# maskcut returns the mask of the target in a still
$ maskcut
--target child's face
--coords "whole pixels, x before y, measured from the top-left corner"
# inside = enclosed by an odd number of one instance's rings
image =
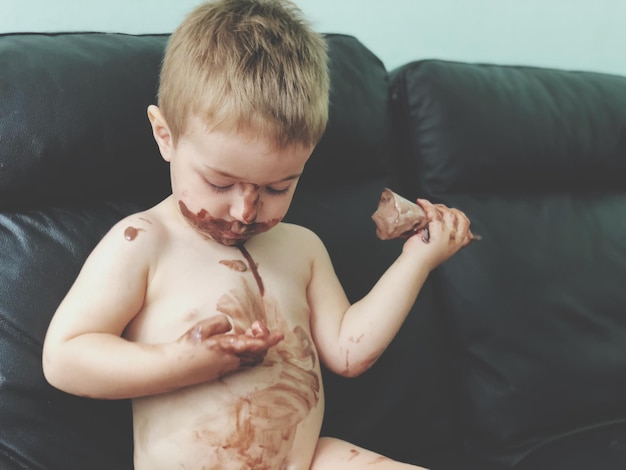
[[[281,221],[289,208],[298,180],[313,149],[300,146],[277,150],[267,140],[232,130],[208,131],[200,118],[191,118],[188,124],[188,130],[164,158],[170,162],[173,197],[181,214],[187,222],[203,235],[225,245],[237,245],[260,233],[267,231]]]

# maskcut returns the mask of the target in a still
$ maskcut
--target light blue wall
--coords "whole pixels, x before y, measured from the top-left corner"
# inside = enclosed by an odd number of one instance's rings
[[[319,31],[353,34],[378,55],[389,69],[414,59],[435,58],[469,61],[546,66],[569,69],[590,70],[626,75],[626,0],[295,0]],[[70,31],[98,31],[136,33],[171,32],[187,12],[202,0],[0,0],[0,32],[33,31],[41,32]]]

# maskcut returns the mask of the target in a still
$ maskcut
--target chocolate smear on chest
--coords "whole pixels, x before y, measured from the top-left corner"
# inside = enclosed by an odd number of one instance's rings
[[[240,251],[248,263],[249,267],[252,272],[260,292],[260,296],[264,296],[264,287],[262,279],[259,274],[257,266],[253,259],[247,250],[244,245],[238,245],[237,247]]]
[[[239,260],[220,260],[219,263],[235,271],[242,272],[243,272],[247,271],[247,267],[245,263],[243,261]]]

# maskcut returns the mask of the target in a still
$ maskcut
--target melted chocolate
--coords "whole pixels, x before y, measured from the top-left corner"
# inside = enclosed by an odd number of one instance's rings
[[[247,268],[244,262],[240,260],[220,260],[219,263],[231,269],[239,272],[243,272],[247,271]]]
[[[428,243],[430,239],[430,234],[428,229],[428,225],[430,221],[427,217],[425,212],[419,205],[408,200],[400,196],[386,187],[381,194],[377,209],[371,217],[376,226],[376,234],[379,239],[383,240],[387,240],[399,238],[407,238],[419,232],[423,242]],[[481,235],[473,234],[469,231],[470,240],[482,240]],[[451,238],[450,243],[455,241]]]
[[[239,245],[243,243],[254,235],[265,232],[269,230],[280,222],[282,218],[273,219],[266,222],[259,222],[243,223],[237,220],[232,221],[228,221],[211,216],[207,210],[203,209],[195,213],[190,210],[182,200],[178,202],[181,213],[190,224],[193,227],[205,237],[212,239],[222,244],[230,246]]]
[[[377,209],[371,218],[376,223],[376,234],[381,240],[385,240],[397,238],[407,238],[427,226],[429,222],[423,209],[418,205],[398,195],[386,187],[381,195]]]
[[[249,468],[273,470],[286,468],[286,458],[293,444],[298,426],[318,403],[321,386],[320,379],[315,369],[317,359],[313,342],[306,330],[298,325],[290,331],[285,331],[284,339],[268,351],[262,363],[256,367],[278,367],[279,380],[243,395],[234,396],[232,408],[230,408],[232,428],[222,434],[210,429],[200,429],[194,432],[195,439],[203,441],[219,450],[219,458],[230,463],[237,462],[242,464],[242,468]],[[272,328],[285,327],[286,322],[277,310],[274,302],[266,299],[264,285],[255,261],[243,245],[237,245],[254,277],[254,283],[245,275],[241,277],[241,285],[221,297],[216,307],[218,311],[225,314],[232,319],[236,328],[245,329],[256,320]],[[238,271],[244,261],[237,260],[221,260],[220,263]],[[251,366],[258,362],[258,357],[242,358],[242,363],[249,358]]]
[[[250,268],[252,272],[260,292],[261,297],[265,296],[264,295],[264,287],[262,279],[258,272],[258,268],[256,264],[247,250],[243,245],[239,245],[238,248],[247,261]]]
[[[144,229],[140,229],[130,226],[125,229],[124,234],[125,239],[129,241],[133,241],[137,236],[139,231],[145,231]]]

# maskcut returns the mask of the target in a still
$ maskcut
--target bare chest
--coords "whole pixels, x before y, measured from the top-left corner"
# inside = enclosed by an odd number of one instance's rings
[[[292,329],[299,325],[308,331],[309,311],[306,299],[306,292],[310,271],[305,260],[297,253],[282,250],[277,247],[250,250],[245,247],[219,247],[215,250],[199,250],[192,246],[180,246],[162,253],[149,282],[143,307],[126,329],[125,336],[130,340],[150,343],[176,340],[197,322],[218,314],[226,314],[232,323],[245,329],[258,319],[270,328]]]

